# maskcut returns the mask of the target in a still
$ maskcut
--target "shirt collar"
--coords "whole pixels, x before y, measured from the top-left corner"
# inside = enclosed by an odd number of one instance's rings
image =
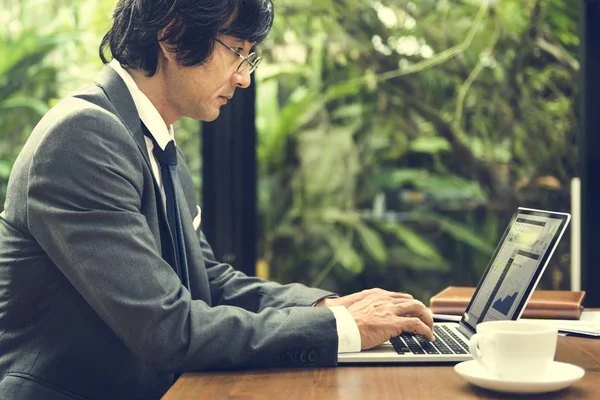
[[[159,146],[164,150],[168,142],[174,139],[174,131],[172,125],[167,126],[156,108],[144,93],[138,87],[136,83],[128,71],[123,68],[117,60],[113,59],[109,64],[119,75],[126,85],[132,97],[141,120],[145,125]]]

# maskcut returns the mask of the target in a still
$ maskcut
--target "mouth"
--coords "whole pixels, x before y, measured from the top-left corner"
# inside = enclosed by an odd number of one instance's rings
[[[224,104],[228,104],[227,103],[231,98],[232,97],[224,96],[219,96],[219,98]]]

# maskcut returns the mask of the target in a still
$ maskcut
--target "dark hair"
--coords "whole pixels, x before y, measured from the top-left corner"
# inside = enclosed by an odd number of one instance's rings
[[[183,66],[193,66],[200,65],[207,61],[212,52],[218,33],[232,36],[240,39],[259,43],[266,37],[272,27],[274,12],[271,0],[119,0],[113,14],[113,25],[103,38],[99,48],[99,54],[102,62],[109,63],[104,53],[108,46],[112,57],[125,67],[143,69],[149,77],[155,74],[158,67],[159,41],[163,41],[175,52],[178,63]],[[164,36],[158,38],[162,31]]]

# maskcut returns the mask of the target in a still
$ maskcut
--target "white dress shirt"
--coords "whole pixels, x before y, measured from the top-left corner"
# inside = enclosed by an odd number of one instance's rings
[[[125,83],[132,97],[140,117],[142,121],[158,145],[164,150],[167,144],[171,140],[175,140],[173,126],[167,126],[159,112],[144,93],[140,90],[132,77],[116,60],[112,60],[109,64],[119,75]],[[336,324],[338,337],[338,353],[351,352],[357,352],[361,350],[361,342],[360,333],[357,325],[349,311],[343,306],[334,306],[329,308],[333,313],[336,320]],[[153,174],[160,187],[162,187],[161,177],[159,164],[153,153],[154,143],[152,139],[145,137],[145,141],[150,159]],[[199,216],[194,220],[194,228],[199,229]],[[198,216],[200,215],[200,208],[198,207]]]

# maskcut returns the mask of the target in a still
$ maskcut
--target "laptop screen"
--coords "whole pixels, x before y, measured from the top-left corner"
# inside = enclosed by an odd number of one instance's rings
[[[461,321],[461,325],[466,325],[473,333],[477,324],[481,322],[495,320],[515,320],[519,318],[539,280],[570,219],[569,214],[519,208],[513,216],[500,241],[482,277]]]

